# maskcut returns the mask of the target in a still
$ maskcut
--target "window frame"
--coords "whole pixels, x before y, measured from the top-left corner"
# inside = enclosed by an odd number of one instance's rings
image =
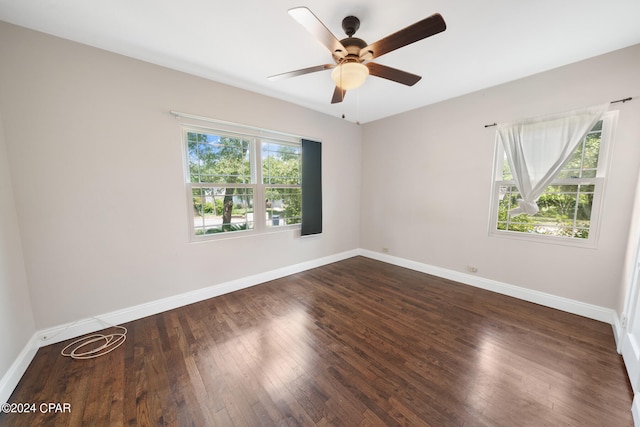
[[[266,143],[272,143],[297,147],[301,152],[302,138],[292,135],[245,126],[207,120],[211,122],[214,126],[189,123],[181,123],[180,134],[182,145],[184,178],[186,198],[189,241],[193,243],[261,234],[282,232],[301,229],[301,216],[300,223],[274,226],[268,224],[267,214],[268,210],[264,203],[258,201],[265,200],[266,188],[299,188],[301,193],[303,192],[299,176],[297,184],[272,184],[263,182],[262,163],[263,165],[262,145]],[[195,133],[244,139],[249,141],[249,151],[251,183],[215,183],[191,182],[188,133]],[[253,228],[249,229],[197,235],[196,231],[193,198],[193,188],[231,188],[253,188]],[[259,222],[257,218],[266,218]]]
[[[610,160],[614,138],[614,134],[618,115],[618,111],[609,111],[604,113],[600,119],[602,123],[600,146],[598,156],[598,165],[595,178],[565,178],[555,179],[549,186],[568,185],[579,185],[594,184],[594,190],[589,227],[589,238],[583,238],[559,236],[498,229],[498,218],[500,194],[500,186],[515,185],[514,180],[503,180],[503,164],[505,157],[504,149],[497,139],[494,144],[494,159],[493,163],[490,211],[488,231],[490,237],[497,237],[535,242],[565,245],[590,248],[596,248],[599,240],[604,197],[610,165]]]

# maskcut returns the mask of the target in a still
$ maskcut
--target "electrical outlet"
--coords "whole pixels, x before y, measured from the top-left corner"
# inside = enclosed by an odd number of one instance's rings
[[[470,265],[469,264],[466,268],[468,272],[475,273],[478,271],[478,268],[474,266]]]
[[[389,249],[387,247],[383,247],[382,250],[383,253],[389,253]]]
[[[623,314],[621,317],[621,326],[622,328],[626,328],[627,324],[627,319],[626,315]]]

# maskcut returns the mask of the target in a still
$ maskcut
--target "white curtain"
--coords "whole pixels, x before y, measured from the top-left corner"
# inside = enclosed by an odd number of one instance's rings
[[[503,146],[517,188],[523,198],[518,200],[518,207],[509,212],[510,216],[521,214],[534,215],[539,211],[537,200],[561,170],[570,157],[572,153],[581,141],[601,117],[608,107],[609,103],[602,105],[552,116],[511,124],[499,125],[497,131],[497,138]]]

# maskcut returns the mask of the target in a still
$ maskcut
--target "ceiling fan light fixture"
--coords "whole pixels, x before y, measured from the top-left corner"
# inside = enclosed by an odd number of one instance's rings
[[[365,81],[369,73],[369,69],[364,64],[356,62],[347,62],[338,66],[332,71],[331,76],[337,87],[339,87],[344,90],[351,90],[360,87]]]

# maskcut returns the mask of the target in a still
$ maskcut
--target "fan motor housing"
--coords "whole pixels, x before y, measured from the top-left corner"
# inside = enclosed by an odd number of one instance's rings
[[[365,41],[359,38],[353,37],[349,37],[344,39],[339,42],[347,49],[347,54],[359,56],[360,50],[369,45]]]

